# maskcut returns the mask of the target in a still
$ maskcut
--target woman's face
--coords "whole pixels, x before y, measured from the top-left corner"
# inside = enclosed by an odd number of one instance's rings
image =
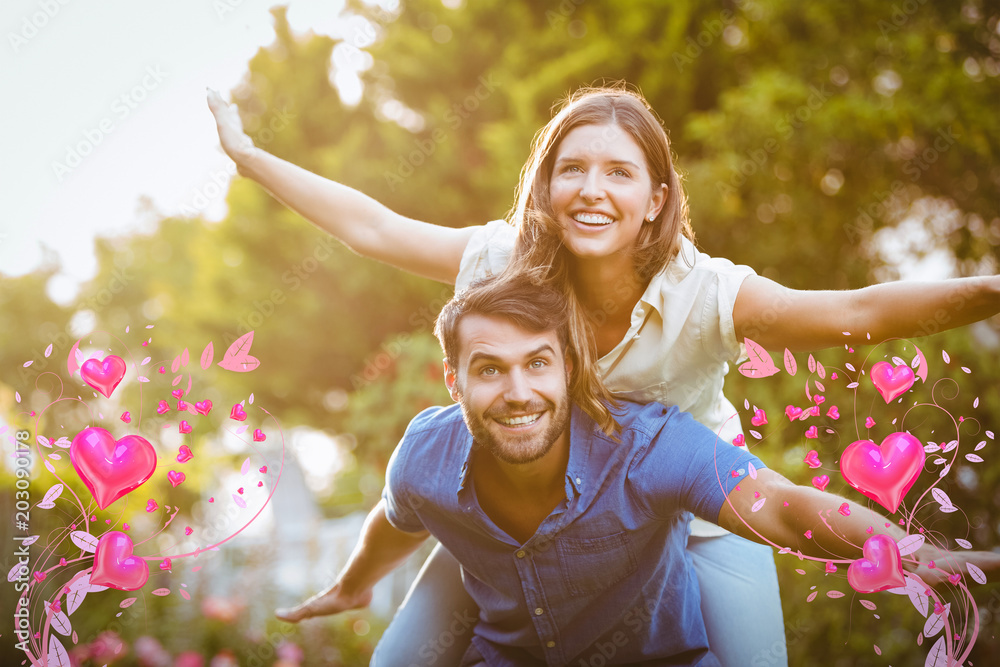
[[[626,257],[635,244],[641,225],[650,217],[658,214],[666,199],[666,185],[659,184],[654,188],[644,154],[630,134],[614,124],[579,126],[568,132],[555,150],[555,158],[550,184],[550,197],[553,213],[563,230],[563,243],[577,258],[588,259]]]

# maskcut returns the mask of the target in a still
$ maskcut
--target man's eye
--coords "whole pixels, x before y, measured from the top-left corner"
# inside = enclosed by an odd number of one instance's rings
[[[484,367],[480,372],[481,375],[488,376],[495,376],[498,372],[495,367]]]
[[[545,360],[537,359],[530,362],[530,367],[535,369],[540,368],[547,366],[547,362]]]

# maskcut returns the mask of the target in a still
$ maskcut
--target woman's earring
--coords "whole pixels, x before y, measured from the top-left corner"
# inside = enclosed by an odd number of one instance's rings
[[[648,217],[648,221],[651,222],[655,219],[655,214],[650,214]]]

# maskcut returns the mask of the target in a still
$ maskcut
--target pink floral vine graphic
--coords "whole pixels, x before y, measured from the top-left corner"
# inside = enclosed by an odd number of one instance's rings
[[[236,537],[262,513],[275,492],[284,464],[284,436],[276,419],[266,409],[253,405],[255,396],[230,400],[231,410],[216,410],[210,395],[220,401],[220,390],[213,385],[218,373],[247,373],[259,368],[259,360],[250,355],[253,330],[234,341],[216,364],[212,341],[205,346],[197,364],[192,364],[188,350],[155,361],[153,355],[161,349],[149,335],[136,346],[150,355],[137,361],[129,344],[117,336],[98,331],[72,345],[66,360],[65,373],[46,370],[35,377],[35,388],[51,397],[47,405],[39,410],[23,409],[19,416],[31,425],[5,435],[15,446],[18,561],[6,576],[18,596],[15,611],[16,648],[25,652],[24,664],[40,667],[66,667],[71,663],[67,648],[79,643],[72,616],[92,597],[110,589],[138,592],[118,605],[123,609],[141,601],[153,573],[183,570],[193,560]],[[239,466],[239,489],[221,489],[202,506],[204,515],[236,508],[237,518],[221,539],[199,540],[196,527],[180,525],[189,520],[191,508],[177,507],[147,482],[168,482],[168,492],[195,478],[221,479],[226,471],[198,463],[207,442],[223,437],[237,437],[251,453]],[[32,535],[31,516],[50,511],[46,519],[59,521],[58,528]],[[173,590],[163,587],[148,591],[154,597],[175,594],[188,601],[191,597],[182,584]],[[256,444],[266,440],[275,446],[276,466]],[[47,491],[33,504],[30,486],[41,483]],[[32,458],[42,462],[41,476],[31,480]],[[49,345],[43,356],[50,357],[53,345]]]
[[[906,536],[899,539],[877,534],[854,546],[862,553],[854,560],[812,558],[795,552],[799,559],[821,562],[830,588],[824,595],[833,600],[852,596],[877,620],[878,598],[858,598],[862,595],[894,594],[908,597],[924,623],[916,644],[934,640],[926,656],[925,667],[961,665],[968,659],[980,631],[980,613],[970,587],[986,583],[986,575],[977,565],[962,558],[962,550],[972,550],[970,523],[941,486],[958,464],[975,465],[984,461],[980,453],[996,435],[969,415],[979,406],[978,397],[956,415],[953,405],[961,393],[957,382],[949,377],[932,378],[930,364],[920,349],[907,340],[892,339],[874,347],[863,360],[856,359],[854,349],[845,344],[848,361],[828,369],[809,354],[804,385],[804,405],[786,405],[783,418],[766,431],[768,407],[760,408],[748,399],[743,403],[751,424],[744,442],[751,448],[784,431],[799,428],[801,443],[810,448],[802,461],[810,470],[813,485],[821,490],[838,477],[877,507],[868,506],[890,516]],[[784,350],[782,369],[761,345],[745,340],[749,360],[737,367],[748,378],[767,378],[785,371],[790,377],[799,373],[798,363],[790,350]],[[927,543],[947,555],[936,561],[920,564],[914,554]],[[940,580],[933,588],[904,566],[933,568]],[[833,466],[826,463],[832,452],[819,453],[820,439],[837,447]],[[832,530],[827,516],[820,516],[816,530]],[[957,370],[946,351],[942,353],[942,366]],[[814,586],[806,601],[820,600],[821,591]],[[964,517],[944,526],[941,514]],[[845,516],[851,513],[847,502],[838,509]],[[761,498],[751,510],[757,512],[767,499]],[[792,550],[776,544],[782,554]],[[873,651],[882,655],[877,643]]]

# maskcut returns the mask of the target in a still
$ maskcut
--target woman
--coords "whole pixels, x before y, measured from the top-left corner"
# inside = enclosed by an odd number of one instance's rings
[[[846,331],[856,338],[870,333],[874,340],[920,334],[920,322],[945,309],[955,327],[1000,311],[1000,277],[976,278],[925,284],[888,284],[847,292],[793,291],[726,260],[711,258],[694,249],[685,196],[672,164],[667,136],[644,99],[626,89],[601,88],[578,91],[536,136],[510,221],[460,229],[439,227],[399,216],[361,193],[322,178],[256,149],[240,129],[238,117],[213,93],[209,98],[224,149],[236,162],[241,173],[256,180],[292,208],[361,254],[461,288],[475,277],[510,268],[543,270],[565,286],[579,314],[574,339],[583,362],[596,364],[609,390],[620,397],[678,405],[731,443],[741,431],[736,411],[721,392],[728,364],[742,356],[741,340],[747,336],[770,349],[810,350],[843,344]],[[712,650],[723,665],[785,663],[784,636],[772,551],[697,521],[688,545],[702,592],[702,607]],[[376,655],[375,664],[456,664],[470,634],[450,631],[454,611],[467,607],[454,562],[438,548],[384,636]],[[320,596],[283,615],[289,621],[329,612]]]

